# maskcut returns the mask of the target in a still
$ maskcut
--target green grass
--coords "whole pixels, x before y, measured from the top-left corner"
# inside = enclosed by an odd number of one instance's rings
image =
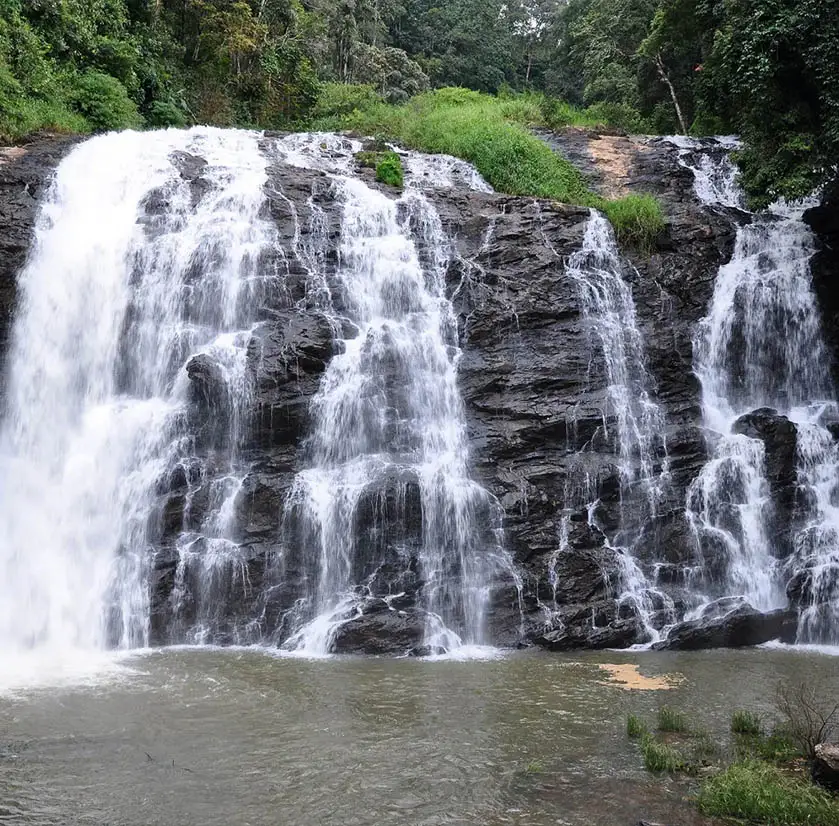
[[[631,244],[646,252],[651,252],[655,245],[655,240],[665,227],[665,220],[659,201],[652,196],[632,194],[620,199],[602,202],[599,207],[607,216],[612,224],[619,242]]]
[[[641,752],[645,769],[654,773],[674,773],[685,770],[686,766],[682,757],[676,749],[655,739],[650,734],[642,735],[641,744]]]
[[[783,764],[804,756],[800,750],[791,739],[788,733],[781,728],[777,728],[767,735],[760,730],[757,734],[749,733],[737,733],[735,746],[738,754],[745,758],[758,759],[768,763]]]
[[[674,732],[681,733],[688,732],[690,728],[688,721],[684,713],[666,706],[661,706],[658,711],[658,730],[665,732]]]
[[[646,724],[636,714],[630,714],[627,718],[627,736],[631,739],[637,739],[649,733]]]
[[[530,127],[544,124],[544,99],[536,94],[499,98],[464,89],[450,88],[425,93],[400,106],[373,101],[348,113],[322,118],[313,124],[313,128],[325,130],[350,130],[383,140],[391,140],[418,151],[453,155],[472,163],[495,190],[512,195],[530,196],[601,209],[612,223],[619,242],[650,251],[665,224],[660,205],[652,195],[633,195],[610,201],[591,193],[576,167],[530,132]],[[587,116],[568,106],[564,111],[568,118],[592,126]]]
[[[402,188],[404,184],[404,173],[402,163],[399,155],[394,152],[388,152],[383,154],[376,166],[376,180],[393,187]]]
[[[0,107],[0,142],[14,143],[40,131],[67,133],[88,133],[92,128],[85,118],[60,101],[21,98],[12,102],[6,107]]]
[[[735,764],[704,783],[698,797],[699,808],[706,815],[740,819],[751,822],[781,826],[839,826],[839,800],[813,785],[805,778],[792,777],[776,767],[754,760],[747,760]]]
[[[736,710],[732,716],[730,729],[733,733],[756,736],[760,734],[762,729],[760,716],[750,711],[742,710]]]

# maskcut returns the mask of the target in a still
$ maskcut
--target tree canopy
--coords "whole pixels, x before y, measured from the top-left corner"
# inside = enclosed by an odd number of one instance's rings
[[[836,189],[839,120],[839,0],[0,0],[0,134],[14,138],[42,126],[74,130],[185,124],[195,122],[274,128],[303,125],[330,106],[353,106],[369,93],[389,103],[400,103],[432,87],[459,86],[488,93],[537,92],[575,105],[592,106],[613,124],[642,132],[740,133],[745,143],[739,157],[744,185],[753,203],[760,206],[780,196],[799,197],[820,186]],[[351,87],[337,92],[334,84],[364,84],[367,91]]]

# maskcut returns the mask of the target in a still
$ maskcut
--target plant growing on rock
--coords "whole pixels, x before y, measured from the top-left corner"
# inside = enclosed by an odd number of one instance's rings
[[[376,180],[382,183],[401,189],[404,185],[404,173],[402,163],[398,154],[394,152],[388,152],[383,155],[376,167]]]

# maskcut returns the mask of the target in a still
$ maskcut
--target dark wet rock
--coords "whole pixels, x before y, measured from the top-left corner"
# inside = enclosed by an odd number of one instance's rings
[[[813,781],[819,785],[833,792],[839,793],[839,744],[820,743],[815,748],[815,755],[811,765],[811,776]]]
[[[537,646],[552,651],[564,651],[582,648],[593,649],[625,648],[637,642],[645,641],[643,628],[636,618],[630,619],[617,619],[604,626],[598,627],[585,621],[559,629],[552,630],[535,637],[533,641]]]
[[[421,647],[425,629],[425,614],[419,610],[403,611],[393,609],[383,600],[378,600],[364,607],[364,613],[341,625],[336,631],[331,649],[334,653],[347,654],[392,655],[404,655]]]
[[[834,380],[839,382],[839,291],[836,286],[839,281],[839,201],[834,195],[831,199],[804,213],[804,221],[809,224],[816,236],[819,248],[810,263],[813,288],[816,294],[822,316],[824,334],[831,356]]]
[[[734,423],[732,431],[763,442],[765,450],[764,467],[772,498],[772,513],[768,514],[769,522],[769,532],[775,536],[774,553],[781,558],[786,558],[792,551],[792,534],[799,525],[796,510],[796,501],[799,494],[796,471],[798,435],[796,425],[772,408],[762,408],[742,416]]]
[[[434,656],[440,656],[446,654],[447,652],[445,648],[439,646],[423,645],[412,649],[407,653],[411,657],[420,658]]]
[[[666,640],[654,645],[656,650],[695,650],[717,648],[755,646],[774,640],[785,642],[794,642],[797,630],[797,612],[785,609],[762,613],[745,604],[721,617],[715,616],[682,622],[671,629]]]
[[[780,493],[792,486],[796,480],[797,426],[785,416],[770,408],[762,408],[742,416],[733,424],[732,432],[763,441],[765,448],[765,473],[771,487]]]

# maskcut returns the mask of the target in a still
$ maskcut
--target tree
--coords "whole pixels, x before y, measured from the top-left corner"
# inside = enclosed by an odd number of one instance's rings
[[[753,207],[764,206],[778,198],[804,198],[822,185],[833,191],[837,188],[836,160],[839,155],[839,2],[835,0],[726,0],[724,24],[715,38],[713,59],[714,85],[722,98],[731,99],[731,119],[746,144],[738,159],[742,182]]]

